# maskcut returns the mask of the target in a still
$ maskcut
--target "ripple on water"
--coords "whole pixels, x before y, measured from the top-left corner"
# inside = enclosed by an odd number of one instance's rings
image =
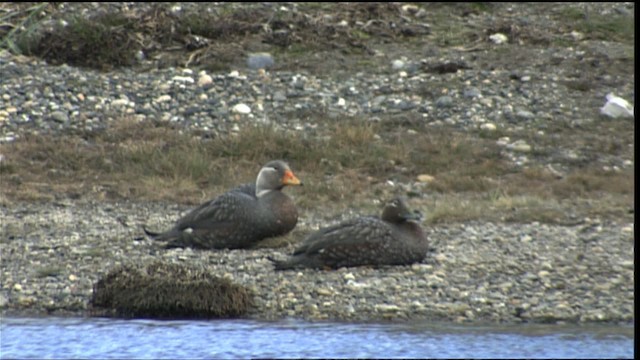
[[[372,357],[435,358],[471,357],[492,358],[504,357],[569,358],[633,358],[633,340],[634,330],[632,326],[614,326],[582,327],[528,325],[510,326],[471,326],[419,323],[358,324],[348,323],[313,323],[298,321],[263,322],[239,320],[187,321],[124,320],[70,318],[4,318],[1,323],[2,337],[0,352],[3,358],[164,358],[194,358],[199,357],[220,358],[273,357]]]

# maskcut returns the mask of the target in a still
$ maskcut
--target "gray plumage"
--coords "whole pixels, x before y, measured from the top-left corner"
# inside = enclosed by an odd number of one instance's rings
[[[294,228],[297,223],[298,215],[297,210],[291,198],[281,191],[284,186],[291,185],[303,185],[293,173],[285,162],[280,160],[275,160],[268,163],[262,167],[257,177],[255,184],[243,184],[199,206],[177,221],[176,225],[168,231],[163,233],[155,233],[144,229],[147,234],[156,240],[167,241],[166,248],[183,247],[190,247],[204,249],[218,249],[227,248],[231,249],[246,248],[265,238],[286,234]]]
[[[274,264],[276,270],[281,270],[301,268],[333,268],[369,265],[406,265],[421,261],[425,258],[428,248],[428,242],[419,224],[415,220],[421,217],[417,213],[410,211],[404,199],[397,197],[388,202],[384,207],[381,218],[373,217],[360,217],[348,220],[338,224],[320,229],[306,238],[287,260],[270,259]]]

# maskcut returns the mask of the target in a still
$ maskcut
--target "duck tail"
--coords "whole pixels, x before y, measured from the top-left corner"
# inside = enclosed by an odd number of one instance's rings
[[[161,233],[151,231],[146,228],[147,227],[143,225],[143,229],[146,235],[152,238],[153,239],[157,240],[157,239],[160,234]]]
[[[287,260],[279,260],[271,256],[267,256],[267,259],[272,262],[274,266],[274,270],[286,270],[293,269],[294,265],[291,261]]]

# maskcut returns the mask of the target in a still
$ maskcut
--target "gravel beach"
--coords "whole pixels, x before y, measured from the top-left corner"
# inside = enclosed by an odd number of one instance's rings
[[[248,46],[233,69],[217,72],[185,67],[160,67],[155,59],[143,59],[138,66],[102,71],[65,65],[54,66],[39,58],[14,55],[0,48],[0,144],[11,144],[31,134],[56,134],[107,130],[115,120],[126,116],[139,122],[156,121],[171,123],[204,139],[232,135],[246,125],[267,124],[298,134],[322,134],[322,124],[312,122],[304,113],[321,112],[332,119],[365,116],[372,121],[422,125],[471,133],[501,131],[505,134],[496,141],[515,168],[539,163],[564,177],[575,166],[595,162],[607,171],[633,171],[634,155],[604,156],[589,138],[560,141],[554,137],[555,126],[583,128],[604,120],[633,134],[634,119],[605,119],[598,113],[610,92],[634,103],[633,45],[586,38],[561,27],[547,15],[565,5],[542,5],[496,4],[493,13],[464,17],[469,28],[490,27],[497,13],[519,25],[537,24],[530,37],[542,29],[572,44],[567,46],[514,41],[503,48],[488,38],[488,32],[476,49],[432,46],[403,49],[401,42],[371,49],[369,57],[386,64],[385,71],[355,71],[341,65],[342,58],[317,58],[317,69],[277,68],[285,59],[256,60],[250,53],[266,49]],[[423,224],[433,248],[424,262],[410,266],[341,269],[334,271],[274,271],[268,256],[285,257],[295,246],[228,251],[168,250],[144,236],[142,225],[164,230],[194,205],[139,200],[103,201],[91,196],[67,197],[53,195],[50,203],[8,198],[1,189],[8,178],[0,172],[0,314],[85,316],[94,283],[114,267],[129,263],[144,263],[159,259],[201,267],[253,290],[256,303],[249,317],[270,320],[288,317],[315,320],[387,320],[432,319],[460,322],[593,322],[632,323],[634,319],[634,240],[633,195],[629,195],[629,215],[618,219],[577,216],[565,225],[528,222],[471,221]],[[362,212],[348,204],[336,204],[330,211],[314,210],[303,212],[292,236],[294,243],[317,228]],[[634,3],[577,4],[576,9],[588,8],[591,14],[634,17]],[[405,16],[414,32],[437,20],[409,7]],[[426,192],[414,200],[414,207],[428,215],[431,193]],[[418,192],[425,188],[419,181],[384,185]],[[275,66],[265,73],[250,68],[257,61],[275,61]],[[459,71],[439,73],[432,70],[444,64],[457,64]],[[295,199],[304,198],[304,189],[286,190]],[[136,7],[134,3],[105,4],[105,7]],[[277,4],[290,10],[295,11],[295,4]],[[86,5],[90,14],[100,5]],[[622,149],[633,149],[633,143],[620,145]],[[0,151],[0,166],[7,155]],[[78,5],[61,3],[73,10]],[[504,53],[507,46],[518,51]]]
[[[472,223],[425,227],[434,249],[423,263],[410,266],[371,268],[342,268],[336,271],[274,271],[268,256],[285,256],[293,248],[220,251],[201,251],[189,249],[163,250],[160,243],[143,238],[142,225],[153,219],[153,224],[168,226],[174,219],[173,214],[189,209],[172,205],[133,203],[109,204],[70,202],[41,205],[20,204],[1,208],[3,221],[1,305],[4,313],[81,315],[86,308],[95,282],[118,265],[130,263],[146,263],[157,259],[205,267],[214,274],[248,287],[255,293],[256,305],[250,316],[260,319],[277,319],[285,317],[340,320],[433,319],[460,321],[522,322],[632,322],[634,314],[634,247],[633,224],[597,222],[568,227],[539,224],[512,224]],[[299,227],[311,230],[313,225],[302,223]]]

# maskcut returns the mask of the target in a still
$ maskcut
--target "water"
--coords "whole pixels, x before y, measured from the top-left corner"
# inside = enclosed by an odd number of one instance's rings
[[[182,321],[125,320],[85,318],[3,318],[0,322],[0,358],[155,358],[243,358],[256,357],[323,358],[382,358],[457,358],[464,357],[489,358],[634,358],[634,330],[632,326],[581,327],[528,325],[488,327],[422,323],[355,324],[343,323],[311,323],[299,321],[262,322],[242,320]]]

